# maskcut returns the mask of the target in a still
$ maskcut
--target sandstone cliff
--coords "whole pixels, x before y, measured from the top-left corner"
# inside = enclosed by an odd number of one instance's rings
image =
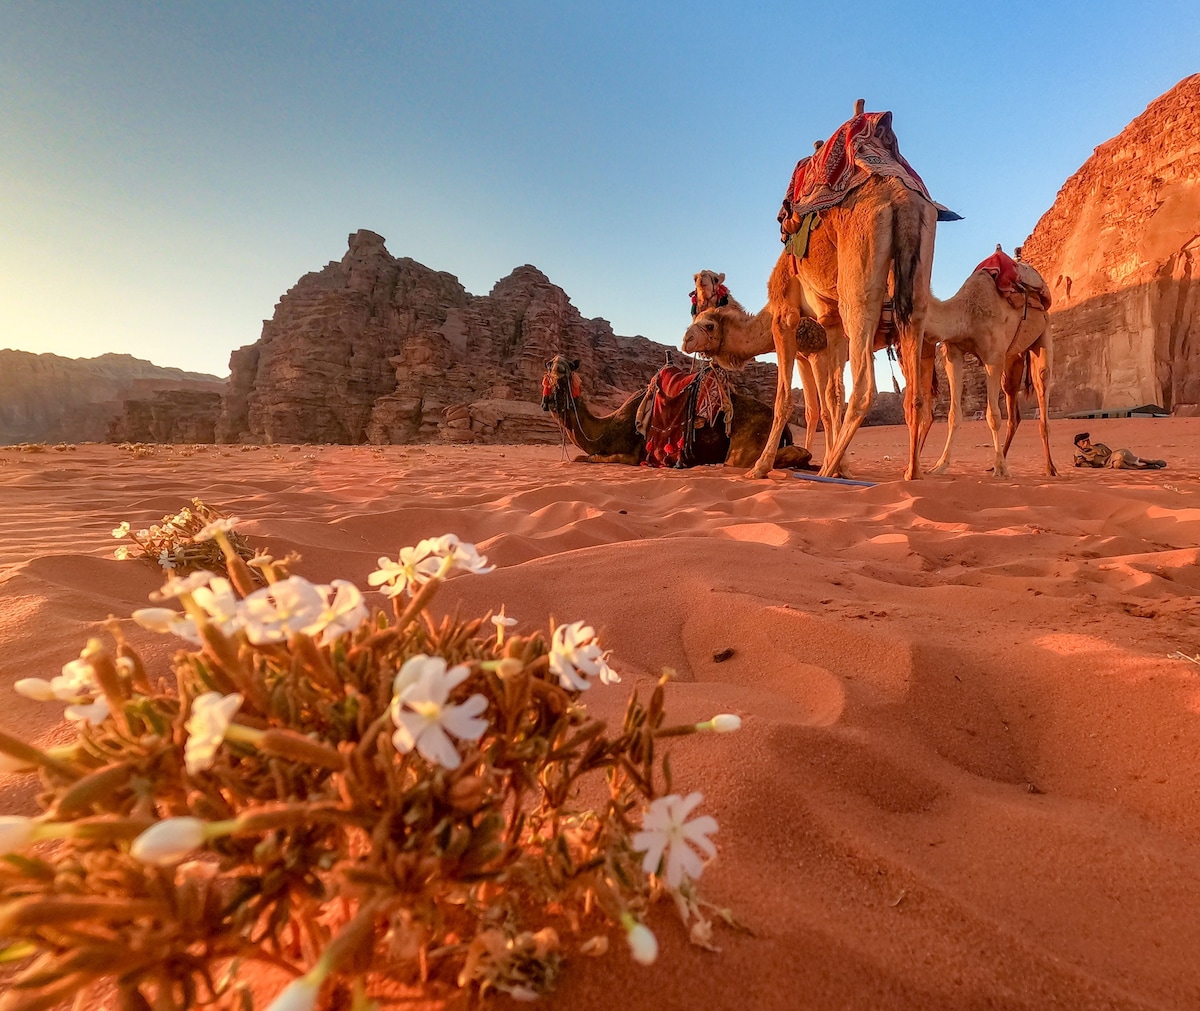
[[[1024,255],[1050,283],[1056,302],[1052,314],[1054,357],[1051,403],[1055,412],[1124,407],[1155,403],[1182,414],[1200,414],[1200,76],[1191,75],[1155,101],[1118,136],[1101,145],[1061,189],[1052,208],[1040,219],[1024,247]]]
[[[5,349],[0,350],[0,445],[27,442],[77,442],[106,440],[110,420],[121,411],[124,399],[148,397],[161,390],[192,390],[222,393],[225,383],[214,376],[161,367],[125,354],[107,354],[88,359],[71,359],[52,354],[41,354]]]
[[[519,442],[559,440],[555,421],[540,410],[540,384],[546,361],[559,351],[580,358],[585,394],[596,407],[609,410],[645,383],[669,357],[682,364],[682,353],[639,337],[615,336],[607,320],[583,318],[564,292],[533,266],[520,266],[484,296],[471,296],[453,275],[432,270],[409,258],[393,258],[380,235],[364,229],[350,235],[347,255],[304,277],[282,297],[258,342],[232,353],[231,376],[217,431],[218,441],[305,443]],[[770,401],[775,383],[775,366],[756,363],[745,375],[744,388]],[[682,308],[680,334],[687,324],[686,310]]]

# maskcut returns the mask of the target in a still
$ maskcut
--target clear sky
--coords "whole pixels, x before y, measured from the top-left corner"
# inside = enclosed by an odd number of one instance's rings
[[[867,2],[734,4],[626,2],[241,3],[0,1],[0,347],[81,357],[121,351],[165,365],[226,375],[230,351],[257,340],[278,299],[302,275],[344,255],[348,233],[366,227],[385,235],[390,252],[456,275],[473,294],[485,294],[517,265],[533,263],[564,289],[585,316],[608,318],[617,332],[677,345],[687,324],[692,273],[703,268],[724,271],[734,295],[757,310],[780,245],[775,216],[794,162],[849,117],[859,96],[870,110],[892,109],[902,152],[924,178],[934,198],[966,216],[938,228],[933,292],[947,298],[995,245],[1018,246],[1085,158],[1179,80],[1200,69],[1200,3],[1164,0],[1150,8],[1116,2],[1011,4]]]

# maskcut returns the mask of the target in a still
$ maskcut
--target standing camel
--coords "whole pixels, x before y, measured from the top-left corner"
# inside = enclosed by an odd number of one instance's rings
[[[925,327],[923,359],[927,359],[936,342],[942,342],[951,396],[948,435],[943,453],[932,473],[943,474],[948,470],[952,445],[961,416],[962,363],[964,351],[976,354],[988,373],[988,417],[996,450],[995,475],[1009,477],[1005,458],[1021,419],[1017,399],[1023,375],[1027,369],[1039,402],[1040,426],[1048,475],[1057,474],[1049,449],[1046,395],[1051,353],[1048,313],[1035,304],[1015,306],[999,291],[992,276],[981,269],[973,274],[953,297],[943,302],[931,296]],[[755,316],[727,306],[700,314],[686,332],[682,347],[685,352],[702,354],[728,370],[744,367],[747,361],[774,348],[769,305]],[[840,380],[846,361],[845,344],[830,343],[825,351],[798,355],[797,363],[825,379],[812,385],[820,405],[811,405],[807,379],[804,384],[806,424],[811,432],[816,424],[809,421],[819,413],[826,430],[826,449],[840,424],[841,400]],[[999,391],[1004,390],[1008,409],[1007,435],[1002,449],[999,442]],[[881,328],[872,342],[873,352],[886,348],[887,335]],[[932,413],[920,432],[920,445],[924,446],[932,421]]]
[[[1038,301],[1015,306],[999,291],[991,274],[979,269],[966,280],[958,292],[945,302],[932,297],[926,319],[925,340],[942,344],[951,400],[944,451],[931,473],[945,474],[949,467],[953,442],[960,422],[964,352],[972,352],[981,362],[987,375],[987,417],[995,452],[993,471],[996,477],[1010,477],[1005,458],[1021,419],[1017,398],[1023,375],[1028,372],[1039,403],[1039,425],[1048,476],[1056,476],[1048,438],[1047,389],[1052,349],[1048,314]],[[1001,447],[999,396],[1003,389],[1008,407],[1007,435]]]
[[[801,316],[813,316],[824,327],[831,347],[847,346],[853,382],[846,410],[820,474],[827,476],[839,474],[848,445],[865,418],[875,395],[872,348],[892,278],[892,299],[905,381],[905,415],[909,433],[909,458],[905,477],[920,478],[920,434],[924,419],[931,416],[932,354],[924,354],[924,325],[929,302],[937,208],[898,151],[890,124],[890,113],[865,114],[860,99],[853,119],[796,169],[794,184],[805,162],[827,166],[845,151],[832,141],[863,133],[892,154],[894,171],[905,170],[905,178],[859,167],[838,170],[847,182],[832,206],[820,206],[818,227],[812,227],[812,217],[790,203],[795,191],[791,186],[782,230],[808,236],[805,256],[784,249],[767,284],[774,348],[780,364],[774,415],[775,434],[781,431],[791,411],[791,376],[796,354],[796,329]],[[770,466],[764,456],[747,476],[763,478]],[[929,383],[921,381],[927,369]]]
[[[702,355],[728,370],[741,371],[752,358],[773,351],[772,314],[770,305],[753,316],[733,302],[727,305],[702,311],[685,333],[681,348],[685,353]],[[844,349],[835,349],[830,347],[818,323],[808,317],[802,317],[797,325],[805,331],[798,340],[796,364],[800,375],[805,417],[805,448],[811,451],[819,418],[824,429],[827,455],[841,418],[841,371],[846,361]],[[825,350],[805,351],[801,347],[825,344]]]

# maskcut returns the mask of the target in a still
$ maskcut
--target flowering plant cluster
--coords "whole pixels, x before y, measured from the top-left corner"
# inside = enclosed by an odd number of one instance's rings
[[[215,529],[228,577],[205,571],[168,579],[154,606],[134,613],[136,623],[192,645],[176,655],[171,676],[154,676],[110,618],[111,645],[94,638],[57,678],[20,680],[18,692],[64,708],[78,731],[72,743],[43,750],[0,730],[0,770],[41,776],[41,817],[0,817],[0,961],[18,966],[0,1011],[32,1011],[114,990],[119,1007],[144,1011],[207,1005],[253,1007],[236,967],[254,961],[281,975],[274,1011],[370,1005],[383,982],[437,992],[468,986],[530,998],[548,989],[569,953],[603,954],[611,928],[619,929],[637,962],[653,963],[659,947],[643,916],[656,894],[672,896],[695,942],[711,947],[712,911],[695,891],[718,824],[709,816],[692,816],[702,797],[674,795],[662,739],[696,732],[737,730],[739,719],[726,713],[700,724],[664,726],[665,673],[644,703],[634,691],[618,729],[588,715],[585,696],[620,681],[592,628],[580,620],[523,636],[504,612],[475,619],[434,619],[427,607],[445,578],[492,569],[474,546],[446,534],[382,559],[368,581],[390,599],[390,609],[372,609],[353,582],[311,583],[265,555],[255,558],[263,586],[236,548],[231,529]]]
[[[118,540],[129,539],[133,546],[121,544],[113,552],[119,560],[138,557],[165,571],[183,574],[200,571],[212,571],[227,574],[224,554],[226,547],[215,535],[224,532],[230,548],[244,560],[252,560],[255,552],[234,528],[237,520],[194,497],[191,504],[172,516],[164,516],[161,522],[135,531],[128,522],[122,522],[112,530],[112,536]]]

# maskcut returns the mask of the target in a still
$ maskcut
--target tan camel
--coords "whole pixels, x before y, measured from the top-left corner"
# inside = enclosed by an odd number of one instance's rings
[[[1048,314],[1034,304],[1014,306],[998,290],[990,274],[978,270],[950,300],[942,301],[930,296],[922,357],[927,360],[935,342],[942,342],[951,396],[948,433],[944,452],[932,472],[943,475],[948,469],[953,442],[960,422],[963,354],[968,351],[978,356],[988,375],[988,418],[996,451],[994,470],[997,477],[1009,477],[1005,458],[1021,419],[1017,398],[1023,376],[1027,370],[1039,402],[1040,425],[1048,475],[1057,474],[1049,449],[1046,395],[1051,353]],[[755,316],[727,306],[700,314],[684,335],[683,351],[704,355],[728,370],[742,368],[748,360],[774,349],[770,305]],[[845,340],[836,346],[831,340],[826,351],[797,355],[804,389],[806,425],[819,414],[826,431],[826,448],[828,453],[832,435],[840,426],[844,402],[841,381],[846,359]],[[1003,448],[999,441],[999,394],[1003,389],[1008,407],[1008,428]],[[887,332],[880,328],[873,339],[873,352],[887,347]],[[923,448],[932,421],[931,411],[920,433],[920,444]],[[807,369],[818,379],[810,385]],[[848,474],[843,464],[838,475]],[[809,437],[816,425],[809,424]],[[932,388],[925,395],[932,400]]]
[[[774,349],[771,306],[767,306],[756,315],[751,315],[732,301],[727,305],[700,312],[683,337],[682,350],[690,354],[700,354],[728,370],[742,370],[749,361]],[[805,448],[811,452],[819,418],[824,429],[827,455],[841,418],[842,404],[842,370],[846,362],[844,347],[806,353],[799,348],[807,342],[797,341],[796,365],[799,372],[805,412]],[[802,316],[798,326],[821,329],[815,320]]]
[[[953,444],[960,420],[964,352],[971,352],[981,361],[987,375],[987,420],[992,435],[995,454],[993,470],[996,477],[1010,477],[1005,458],[1021,419],[1017,398],[1023,375],[1027,372],[1038,399],[1040,430],[1048,476],[1057,475],[1048,442],[1047,387],[1052,349],[1048,314],[1036,301],[1014,305],[998,290],[993,276],[982,270],[973,273],[954,296],[945,301],[931,298],[925,322],[925,341],[941,343],[951,395],[946,444],[932,474],[947,473]],[[1002,447],[999,434],[1000,419],[999,396],[1004,391],[1008,409],[1007,435]],[[920,441],[929,433],[927,426]]]
[[[780,362],[774,414],[774,435],[781,431],[791,411],[791,374],[796,355],[796,331],[801,316],[814,316],[827,332],[830,348],[847,347],[852,384],[845,411],[821,470],[823,477],[842,474],[842,460],[876,395],[872,353],[892,275],[892,298],[905,383],[905,417],[909,432],[909,456],[905,478],[919,479],[921,427],[931,421],[932,351],[924,352],[925,317],[928,310],[937,210],[933,203],[895,178],[875,175],[849,194],[841,204],[821,212],[821,223],[811,234],[806,257],[798,259],[785,250],[777,262],[768,284],[768,306],[771,314],[774,349]],[[771,461],[761,458],[748,477],[764,477]]]
[[[732,297],[724,283],[726,274],[702,269],[694,275],[694,288],[691,293],[693,317],[707,309],[729,304],[742,309],[741,303]]]
[[[639,465],[646,455],[645,438],[637,430],[637,415],[648,390],[643,389],[626,400],[620,407],[606,415],[594,415],[583,398],[577,374],[579,361],[557,355],[547,363],[543,384],[542,408],[552,413],[572,442],[586,454],[577,462],[610,463]],[[764,441],[771,429],[771,408],[751,397],[731,393],[733,416],[728,435],[722,424],[706,425],[695,430],[691,465],[723,464],[734,467],[750,467],[762,453]],[[809,464],[810,453],[792,445],[790,432],[785,432],[772,456],[772,463],[781,468],[803,468]]]

